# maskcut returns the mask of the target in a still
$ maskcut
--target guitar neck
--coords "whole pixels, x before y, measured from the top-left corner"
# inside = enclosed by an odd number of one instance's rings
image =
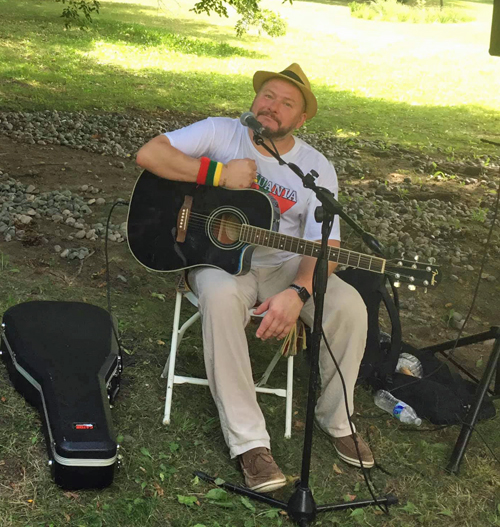
[[[321,243],[310,241],[245,224],[241,226],[239,238],[243,242],[258,246],[269,247],[289,252],[318,258],[321,251]],[[383,274],[385,270],[386,260],[381,258],[367,255],[340,248],[329,246],[328,251],[328,260],[343,265]]]

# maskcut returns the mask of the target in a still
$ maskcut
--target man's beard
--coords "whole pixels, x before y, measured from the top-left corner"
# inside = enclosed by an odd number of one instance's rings
[[[281,127],[274,131],[270,130],[269,128],[265,127],[265,134],[263,134],[265,137],[270,139],[277,140],[282,139],[287,136],[296,129],[292,126],[287,128]]]
[[[275,119],[270,114],[266,113],[261,113],[256,116],[263,115],[272,119],[278,124],[278,130],[272,130],[263,124],[265,131],[266,132],[262,135],[266,138],[277,140],[282,139],[288,135],[292,132],[295,131],[296,127],[292,126],[286,128],[281,126],[281,122]]]

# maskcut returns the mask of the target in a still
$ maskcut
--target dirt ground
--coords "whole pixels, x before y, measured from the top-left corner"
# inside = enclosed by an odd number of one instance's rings
[[[129,199],[140,170],[132,160],[99,155],[59,146],[45,146],[21,144],[0,136],[0,170],[27,185],[32,184],[42,192],[58,189],[71,191],[86,196],[79,188],[85,184],[100,188],[100,193],[88,197],[104,197],[107,204],[96,208],[88,223],[105,222],[111,204],[118,198]],[[14,240],[8,243],[0,239],[0,250],[20,272],[27,267],[40,274],[51,273],[55,279],[66,280],[68,284],[92,280],[102,286],[104,259],[104,243],[102,239],[93,242],[88,240],[68,240],[67,236],[75,232],[71,227],[46,220],[37,220],[31,224],[23,241]],[[458,331],[447,324],[452,310],[467,315],[476,285],[483,251],[480,240],[487,236],[487,228],[480,224],[468,241],[476,251],[475,261],[471,261],[474,271],[456,271],[446,262],[435,262],[442,265],[443,280],[439,287],[428,292],[401,290],[403,338],[418,347],[455,338]],[[494,283],[481,280],[475,306],[464,334],[483,332],[493,325],[500,325],[500,266],[497,253],[492,252],[484,271],[496,277]],[[401,158],[381,158],[361,151],[361,156],[372,168],[370,176],[355,184],[368,185],[371,179],[383,177],[396,184],[413,169]],[[127,244],[110,242],[110,257],[117,256],[118,273],[126,278],[127,282],[114,279],[113,287],[124,288],[133,293],[133,279],[143,271],[128,251]],[[461,186],[449,181],[439,185],[435,192],[449,200],[465,200],[470,206],[478,206],[487,190],[479,185]],[[485,362],[491,348],[491,342],[456,350],[457,360],[472,370],[481,365],[483,356]],[[95,252],[83,262],[60,258],[54,250],[55,244],[64,248],[84,245]],[[126,207],[119,207],[111,221],[118,224],[126,219]],[[460,276],[457,283],[450,279],[451,273]],[[419,200],[424,197],[415,194],[406,197]]]

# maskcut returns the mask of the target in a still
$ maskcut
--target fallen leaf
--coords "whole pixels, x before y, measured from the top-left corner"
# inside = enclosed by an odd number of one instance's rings
[[[297,420],[295,422],[294,420],[293,427],[294,429],[300,431],[304,430],[305,426],[305,424],[303,421]]]
[[[160,345],[164,346],[165,344],[165,342],[161,340],[157,340],[157,344]]]
[[[79,494],[72,492],[68,492],[70,491],[62,493],[68,498],[71,498],[77,500],[80,498]]]
[[[65,518],[68,523],[71,519],[70,515],[66,513],[64,513]]]
[[[333,466],[333,471],[338,474],[343,474],[343,471],[340,469],[336,463],[334,463]]]
[[[160,496],[160,497],[164,495],[164,491],[162,487],[156,482],[154,482],[153,485],[154,486],[156,491],[157,491],[158,496]]]
[[[2,402],[6,402],[7,399],[3,396],[0,398],[1,403]]]

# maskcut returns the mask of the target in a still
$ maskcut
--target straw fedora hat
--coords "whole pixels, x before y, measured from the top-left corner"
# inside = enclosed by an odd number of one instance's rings
[[[296,85],[299,88],[303,95],[306,103],[306,111],[307,119],[310,119],[316,115],[317,111],[317,102],[316,98],[311,90],[310,82],[300,66],[296,63],[293,63],[284,70],[280,72],[258,71],[254,74],[253,81],[253,86],[256,93],[258,93],[263,84],[268,80],[274,78],[281,78]]]

